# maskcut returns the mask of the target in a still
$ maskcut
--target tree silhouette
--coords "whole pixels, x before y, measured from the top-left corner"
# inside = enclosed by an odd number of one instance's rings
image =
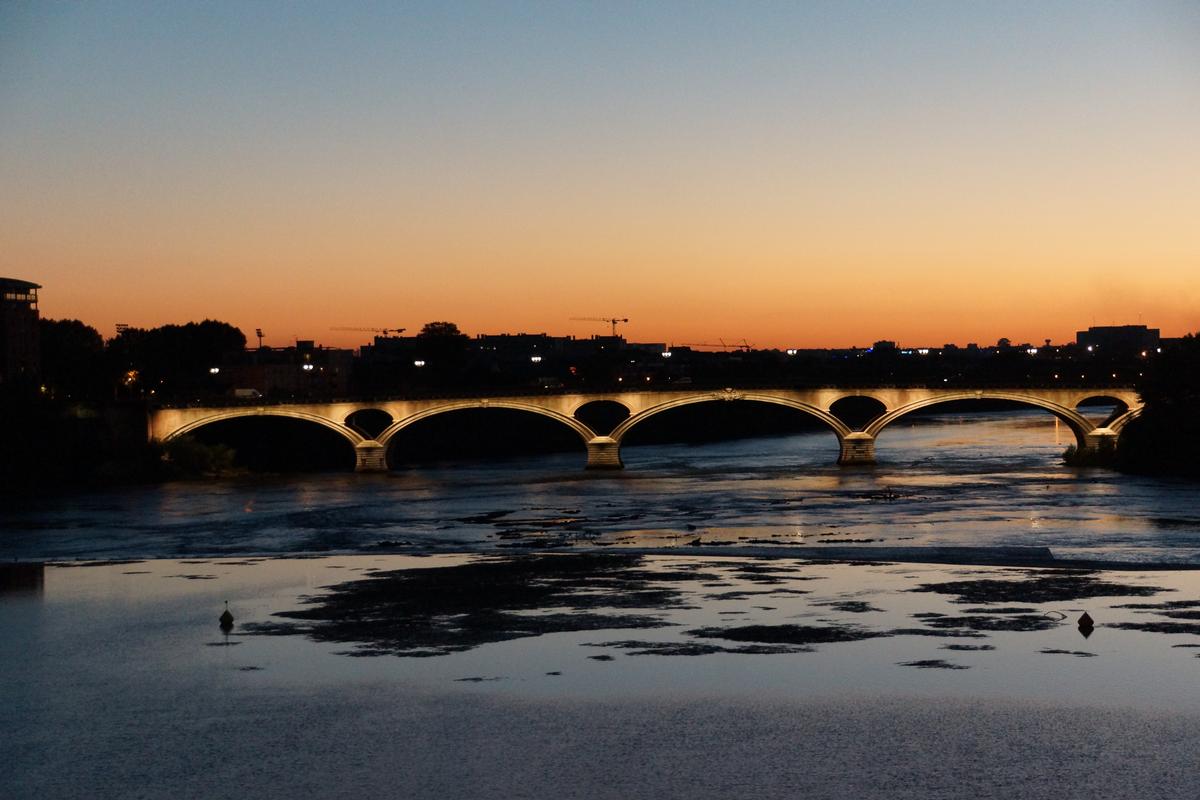
[[[421,337],[461,337],[466,338],[455,323],[446,321],[434,321],[426,323],[418,334]]]
[[[104,340],[97,330],[78,320],[62,320],[40,319],[39,324],[42,370],[42,383],[50,395],[63,399],[99,399],[109,395],[108,384],[104,368]]]
[[[1122,469],[1133,472],[1183,475],[1200,478],[1200,462],[1196,457],[1200,450],[1200,338],[1189,334],[1174,345],[1166,348],[1150,365],[1137,388],[1145,404],[1142,414],[1125,428],[1118,443],[1117,464]]]

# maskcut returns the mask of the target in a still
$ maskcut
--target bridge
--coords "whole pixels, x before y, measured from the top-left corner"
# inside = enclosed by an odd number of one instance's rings
[[[912,412],[949,402],[976,400],[1013,402],[1045,410],[1057,417],[1074,433],[1079,451],[1092,452],[1114,446],[1124,426],[1141,412],[1143,402],[1133,388],[878,388],[781,388],[578,393],[462,398],[445,398],[233,406],[160,408],[149,412],[148,436],[163,443],[217,422],[238,418],[270,416],[302,420],[331,429],[349,441],[356,453],[357,472],[386,471],[388,447],[395,436],[411,425],[437,415],[469,409],[510,409],[548,417],[575,432],[587,447],[587,469],[621,469],[621,442],[636,426],[665,411],[697,403],[743,401],[791,407],[822,422],[836,435],[839,443],[839,465],[875,464],[875,443],[881,431]],[[582,420],[579,413],[598,403],[617,404],[629,413],[609,431],[595,430]],[[872,420],[853,428],[833,411],[835,405],[850,398],[870,398],[878,412]],[[1077,410],[1082,403],[1103,398],[1117,407],[1108,419],[1098,425]],[[353,422],[354,414],[369,410],[383,412],[391,422],[374,436]]]

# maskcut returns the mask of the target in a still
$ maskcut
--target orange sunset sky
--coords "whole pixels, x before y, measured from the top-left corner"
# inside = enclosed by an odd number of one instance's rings
[[[333,326],[418,328],[431,319],[453,320],[469,333],[519,331],[585,336],[608,329],[571,316],[627,316],[629,339],[678,343],[744,339],[760,347],[850,346],[889,337],[905,344],[1068,340],[1087,325],[1145,322],[1172,336],[1200,329],[1200,10],[1187,3],[929,4],[564,3],[256,4],[3,4],[0,12],[0,275],[41,282],[43,316],[82,319],[111,337],[115,322],[146,326],[211,317],[267,331],[266,344],[286,345],[295,337],[353,347],[370,335],[330,331]]]

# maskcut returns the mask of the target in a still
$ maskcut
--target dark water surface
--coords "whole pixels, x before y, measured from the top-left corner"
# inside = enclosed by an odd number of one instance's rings
[[[47,566],[38,585],[0,594],[3,795],[7,798],[178,797],[659,798],[1194,798],[1195,754],[1199,746],[1200,592],[1193,571],[1101,572],[625,554],[358,556],[303,558],[162,560],[87,566]],[[226,600],[238,621],[227,634],[215,622]],[[1074,623],[1084,609],[1098,622],[1086,637]]]
[[[431,466],[383,475],[330,474],[190,482],[91,493],[0,511],[0,558],[49,559],[353,552],[423,552],[603,544],[613,546],[684,546],[688,543],[769,545],[1044,547],[1060,558],[1200,564],[1200,486],[1062,465],[1061,453],[1073,437],[1047,413],[1018,411],[932,417],[886,430],[878,441],[878,466],[838,468],[834,436],[817,433],[699,445],[657,445],[625,448],[626,470],[616,473],[584,473],[582,453]]]
[[[628,447],[624,473],[584,474],[582,454],[429,467],[386,475],[321,475],[180,483],[64,497],[0,511],[0,559],[0,595],[0,796],[5,798],[180,797],[649,798],[1194,798],[1195,755],[1200,746],[1200,571],[1149,569],[1149,561],[1200,567],[1200,492],[1189,484],[1064,467],[1059,456],[1068,441],[1047,414],[991,413],[926,419],[882,435],[877,467],[839,469],[833,436],[813,434],[702,445]],[[909,562],[935,547],[1046,548],[1055,556],[1125,562],[1125,568],[1097,571],[875,561],[847,563],[803,557],[833,546],[878,556],[871,548],[911,548]],[[215,623],[227,602],[237,622],[225,633]],[[1085,632],[1074,623],[1086,611],[1096,624]]]

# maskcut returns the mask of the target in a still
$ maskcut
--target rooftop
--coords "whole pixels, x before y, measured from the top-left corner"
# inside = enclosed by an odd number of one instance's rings
[[[0,277],[0,288],[15,290],[22,290],[39,289],[43,287],[35,283],[18,279]]]

